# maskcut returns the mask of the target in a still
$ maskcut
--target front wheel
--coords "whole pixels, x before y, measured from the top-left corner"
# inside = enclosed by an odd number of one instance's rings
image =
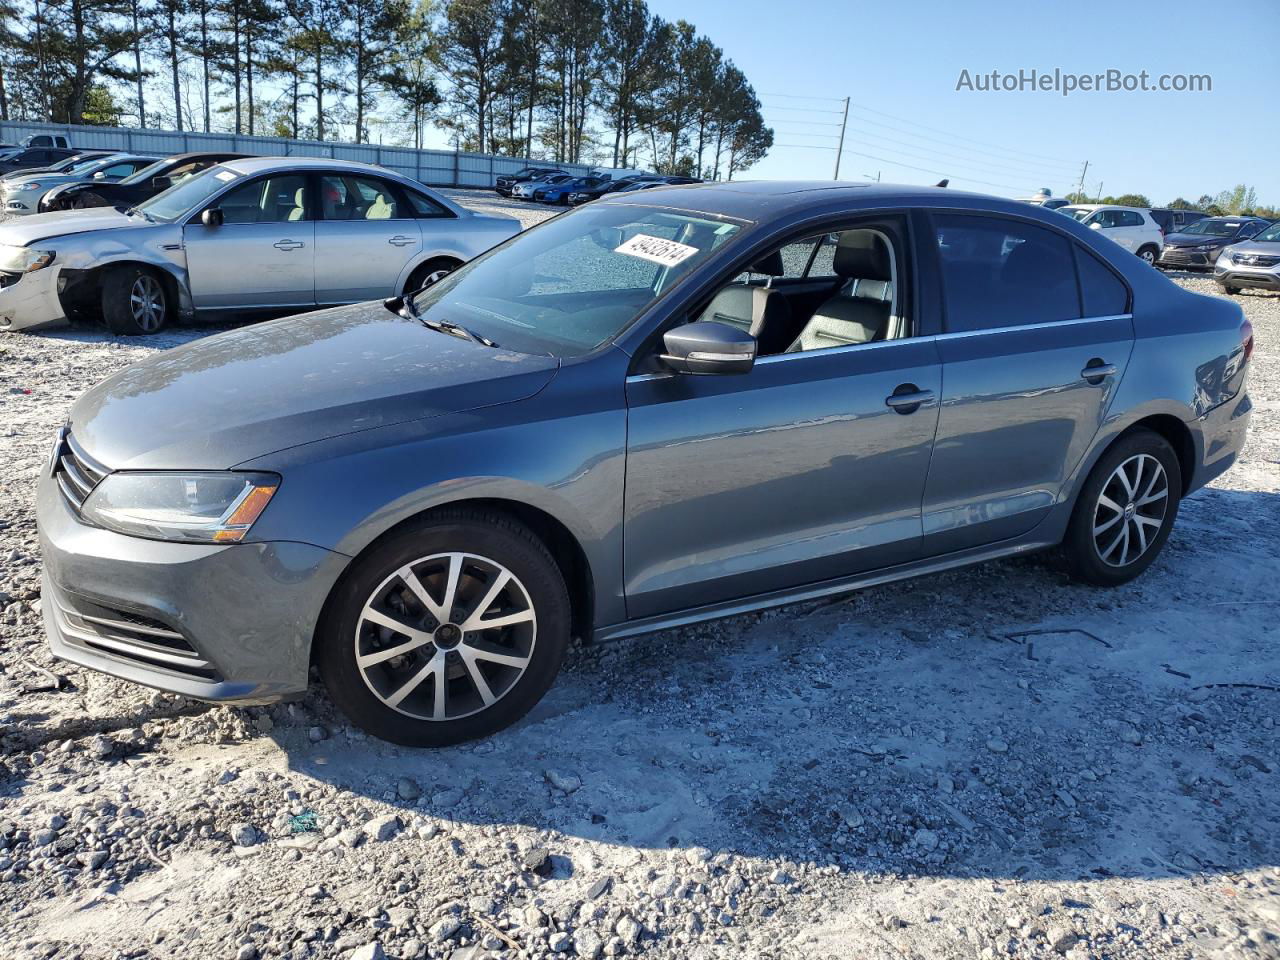
[[[459,261],[447,258],[436,258],[421,265],[413,271],[405,285],[404,294],[413,293],[433,284],[456,269],[461,265]]]
[[[1176,518],[1182,491],[1181,471],[1174,450],[1164,438],[1150,430],[1138,430],[1118,440],[1094,466],[1078,497],[1063,545],[1072,575],[1077,579],[1099,586],[1117,586],[1136,578],[1153,563],[1165,544]]]
[[[559,671],[570,638],[570,605],[563,577],[545,546],[526,528],[500,514],[475,511],[451,511],[392,536],[361,558],[330,599],[319,635],[318,667],[332,699],[356,724],[377,737],[408,746],[444,746],[492,734],[519,720],[543,697]]]
[[[154,270],[140,265],[123,265],[109,269],[102,282],[102,315],[110,331],[117,335],[144,335],[156,333],[164,327],[169,319],[170,307],[164,283]]]
[[[1234,285],[1224,283],[1220,283],[1219,286],[1225,294],[1232,296],[1238,295],[1240,293],[1242,288]]]

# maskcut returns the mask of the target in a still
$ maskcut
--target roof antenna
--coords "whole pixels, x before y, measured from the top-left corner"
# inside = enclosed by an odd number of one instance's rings
[[[944,179],[940,181],[934,186],[940,188],[946,188],[949,183],[949,179]]]

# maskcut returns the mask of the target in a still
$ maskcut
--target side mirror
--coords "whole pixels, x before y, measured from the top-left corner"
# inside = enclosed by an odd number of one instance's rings
[[[1103,229],[1102,223],[1098,221],[1095,221],[1089,224],[1089,228],[1095,230],[1099,230]]]
[[[163,175],[152,178],[152,187],[158,191],[163,191],[173,185],[173,177]]]
[[[98,180],[105,179],[106,175],[104,171],[98,171],[93,175],[93,179]]]
[[[612,252],[626,240],[622,229],[617,227],[601,227],[591,232],[589,236],[596,245],[607,251]]]
[[[660,359],[670,368],[681,373],[705,375],[712,374],[741,374],[751,371],[756,356],[757,344],[755,338],[745,331],[731,325],[713,321],[703,321],[676,327],[664,333],[664,352]]]
[[[205,210],[201,215],[201,220],[202,224],[208,227],[220,227],[223,223],[223,213],[220,208],[211,208]]]

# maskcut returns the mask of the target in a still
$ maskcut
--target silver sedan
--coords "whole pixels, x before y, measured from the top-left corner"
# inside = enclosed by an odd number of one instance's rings
[[[102,318],[114,333],[151,334],[171,321],[216,313],[283,313],[386,297],[417,288],[519,232],[516,219],[471,213],[412,180],[376,166],[319,158],[249,158],[222,163],[155,196],[131,210],[97,209],[40,214],[0,225],[0,330],[21,330],[71,320]]]

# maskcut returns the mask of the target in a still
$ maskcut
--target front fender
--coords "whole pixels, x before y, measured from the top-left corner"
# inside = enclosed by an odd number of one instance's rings
[[[114,231],[76,235],[69,249],[63,242],[59,242],[58,256],[64,273],[85,273],[102,270],[115,264],[140,263],[163,271],[172,281],[178,296],[178,311],[185,318],[193,314],[185,254],[180,229],[165,231],[143,243],[129,243]]]

